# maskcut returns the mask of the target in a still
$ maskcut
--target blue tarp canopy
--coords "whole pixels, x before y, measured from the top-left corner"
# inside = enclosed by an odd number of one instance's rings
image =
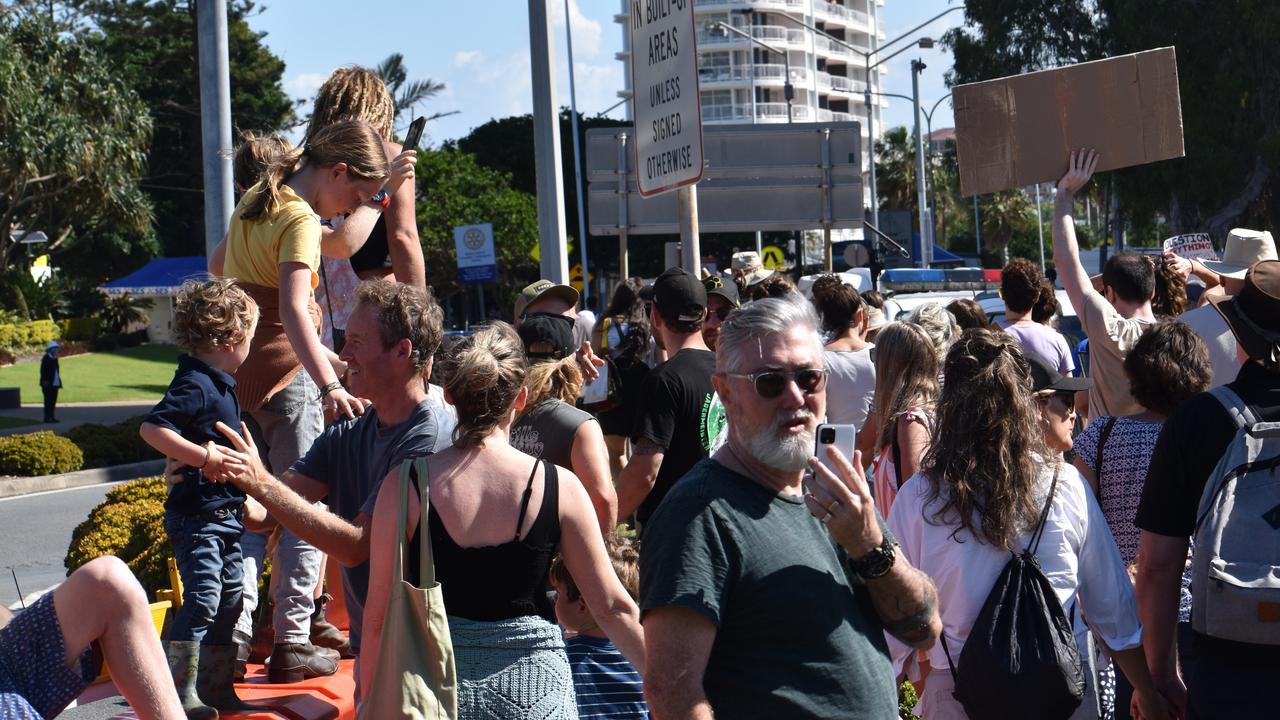
[[[935,243],[933,247],[932,265],[964,265],[965,259],[939,246]],[[917,263],[921,255],[921,241],[919,233],[913,232],[912,237],[912,247],[913,257]]]
[[[125,293],[144,296],[163,296],[175,294],[184,281],[191,278],[208,275],[206,256],[192,256],[190,257],[156,258],[142,268],[123,277],[105,284],[99,288],[108,295],[121,295]]]

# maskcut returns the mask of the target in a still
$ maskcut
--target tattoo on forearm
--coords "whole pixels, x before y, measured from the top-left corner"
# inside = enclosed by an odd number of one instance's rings
[[[875,599],[877,609],[886,632],[909,644],[913,644],[929,640],[932,620],[936,613],[938,602],[937,590],[932,581],[926,574],[914,568],[904,568],[904,576],[891,587],[884,588],[885,592]]]

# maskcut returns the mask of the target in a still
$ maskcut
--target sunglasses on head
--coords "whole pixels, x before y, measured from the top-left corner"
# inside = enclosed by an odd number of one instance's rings
[[[819,392],[826,386],[827,370],[819,368],[804,368],[793,371],[770,369],[754,373],[724,373],[728,377],[745,378],[752,382],[755,390],[760,397],[770,399],[778,397],[786,390],[792,380],[805,395]]]

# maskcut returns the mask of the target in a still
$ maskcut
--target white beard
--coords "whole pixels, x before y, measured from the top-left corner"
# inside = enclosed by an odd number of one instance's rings
[[[814,454],[815,429],[807,429],[797,434],[779,438],[778,430],[783,423],[799,418],[811,422],[815,416],[811,413],[801,410],[788,417],[779,417],[767,428],[746,437],[746,450],[755,460],[776,470],[784,472],[797,472],[805,469],[808,465],[808,461]]]

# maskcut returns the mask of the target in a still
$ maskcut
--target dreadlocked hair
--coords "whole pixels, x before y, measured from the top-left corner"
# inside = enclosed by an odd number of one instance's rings
[[[369,124],[378,134],[381,140],[390,140],[395,112],[392,96],[382,79],[372,70],[359,66],[337,68],[321,86],[315,99],[312,113],[305,136],[307,142],[322,129],[336,122],[347,120],[358,120]]]
[[[456,345],[450,359],[444,388],[449,394],[458,413],[458,423],[454,437],[454,446],[463,449],[482,446],[484,438],[507,417],[525,381],[528,368],[522,343],[513,327],[505,322],[496,322],[482,328]]]
[[[1009,551],[1020,534],[1035,525],[1039,511],[1035,494],[1041,468],[1034,455],[1047,456],[1040,417],[1031,392],[1030,368],[1016,339],[1006,333],[984,329],[969,329],[953,344],[946,358],[945,371],[946,380],[937,407],[931,444],[922,461],[921,470],[930,484],[926,505],[937,501],[941,504],[927,521],[936,525],[956,525],[953,538],[963,529],[980,541]]]
[[[280,204],[280,186],[292,175],[300,170],[304,163],[326,168],[341,162],[346,164],[348,176],[361,180],[385,180],[388,176],[388,160],[382,142],[370,126],[362,122],[348,120],[329,125],[318,132],[312,139],[300,146],[281,153],[263,169],[259,182],[252,190],[253,195],[247,202],[240,216],[245,220],[269,218],[276,213]]]

